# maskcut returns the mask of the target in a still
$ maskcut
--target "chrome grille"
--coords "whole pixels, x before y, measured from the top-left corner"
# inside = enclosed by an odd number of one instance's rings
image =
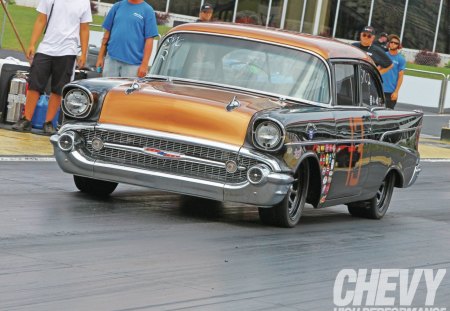
[[[88,154],[89,157],[111,163],[119,164],[138,168],[149,169],[186,176],[221,182],[236,183],[242,182],[246,180],[246,174],[249,167],[259,163],[258,161],[248,157],[238,157],[237,152],[233,152],[216,148],[205,146],[194,145],[182,142],[173,141],[160,138],[114,131],[87,129],[79,130],[80,135],[84,137]],[[99,151],[94,151],[90,142],[95,137],[101,138],[104,142],[124,146],[136,147],[140,148],[147,147],[153,148],[170,152],[180,153],[189,156],[224,163],[229,160],[233,160],[237,162],[239,166],[245,167],[245,170],[239,170],[234,173],[228,173],[224,168],[211,165],[155,157],[147,154],[136,151],[119,149],[111,147],[106,147]]]

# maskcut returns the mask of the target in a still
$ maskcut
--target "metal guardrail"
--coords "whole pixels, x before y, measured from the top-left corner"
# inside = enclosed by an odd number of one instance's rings
[[[406,68],[405,71],[422,73],[439,76],[442,78],[440,80],[442,81],[441,86],[439,99],[438,108],[438,113],[440,114],[444,114],[445,102],[448,82],[450,78],[450,74],[446,76],[444,73],[435,72],[423,70]]]
[[[440,96],[439,109],[439,114],[443,114],[444,112],[444,108],[446,97],[447,88],[449,79],[450,79],[450,74],[446,76],[446,77],[443,81],[441,88]]]

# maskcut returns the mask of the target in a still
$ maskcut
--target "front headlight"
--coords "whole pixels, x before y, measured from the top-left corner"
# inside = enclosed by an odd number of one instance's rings
[[[265,150],[274,150],[278,149],[281,145],[282,140],[283,136],[283,133],[280,127],[274,122],[269,120],[266,120],[259,123],[254,131],[254,139],[257,146]]]
[[[92,104],[92,98],[85,89],[75,88],[67,92],[64,98],[62,109],[64,113],[72,117],[78,118],[82,118],[87,116],[91,110]]]

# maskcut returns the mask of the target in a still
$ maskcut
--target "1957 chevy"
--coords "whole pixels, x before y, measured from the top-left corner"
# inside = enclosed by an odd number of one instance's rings
[[[219,23],[194,23],[174,27],[162,40],[149,76],[141,79],[103,78],[77,81],[64,86],[62,107],[64,122],[58,133],[51,137],[57,161],[62,170],[74,176],[75,184],[80,191],[105,196],[113,192],[119,182],[140,185],[177,193],[223,201],[231,201],[258,205],[261,222],[286,227],[293,227],[298,223],[306,203],[318,208],[345,203],[351,215],[379,219],[384,216],[389,206],[394,187],[407,187],[413,184],[420,170],[418,144],[423,114],[416,111],[396,111],[385,108],[381,78],[375,66],[365,53],[352,46],[330,39],[254,26]]]

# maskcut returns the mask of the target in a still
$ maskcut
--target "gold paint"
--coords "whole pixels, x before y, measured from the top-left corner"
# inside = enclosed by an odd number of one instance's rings
[[[260,109],[271,107],[279,107],[279,103],[263,98],[247,95],[238,95],[237,99],[242,105],[231,112],[226,111],[226,107],[236,94],[232,92],[221,90],[213,90],[196,86],[181,85],[168,82],[151,82],[143,85],[141,89],[127,96],[124,91],[129,85],[119,87],[109,92],[103,105],[99,123],[104,124],[113,124],[160,131],[216,141],[239,146],[243,144],[251,117]]]

